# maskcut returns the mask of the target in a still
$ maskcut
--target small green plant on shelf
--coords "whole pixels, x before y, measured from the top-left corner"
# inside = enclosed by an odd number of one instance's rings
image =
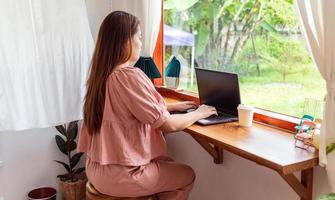
[[[317,199],[320,200],[335,200],[335,193],[331,193],[331,194],[326,195],[319,198]]]
[[[326,148],[326,153],[328,154],[335,150],[335,143],[333,143],[329,144]]]

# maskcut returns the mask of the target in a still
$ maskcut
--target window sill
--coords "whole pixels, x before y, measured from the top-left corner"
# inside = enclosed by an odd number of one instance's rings
[[[289,116],[282,114],[269,111],[257,108],[256,109],[254,115],[254,120],[258,122],[272,126],[278,128],[284,129],[292,132],[296,131],[294,127],[300,122],[300,119],[295,117]],[[199,97],[197,93],[194,93],[186,91],[167,88],[163,86],[156,86],[156,90],[163,96],[165,97],[174,98],[179,100],[190,101],[194,101],[198,104],[200,104]]]

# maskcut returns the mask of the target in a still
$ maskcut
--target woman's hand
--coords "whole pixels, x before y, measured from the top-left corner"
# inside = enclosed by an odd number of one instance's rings
[[[199,108],[192,112],[191,112],[184,114],[172,114],[160,128],[164,133],[169,133],[183,130],[187,127],[188,127],[200,119],[206,118],[212,115],[217,115],[217,111],[216,111],[215,107],[205,105],[201,105]],[[187,102],[189,103],[181,102],[183,106],[182,105],[180,109],[190,108],[190,105],[193,105],[193,103]]]
[[[200,106],[199,106],[197,110],[193,111],[196,112],[198,112],[202,118],[206,118],[212,115],[218,115],[217,112],[216,108],[212,106],[204,105],[204,104]]]
[[[195,102],[191,101],[184,101],[182,102],[175,103],[169,104],[168,105],[168,111],[174,111],[183,112],[189,109],[193,108],[197,107],[196,106]]]

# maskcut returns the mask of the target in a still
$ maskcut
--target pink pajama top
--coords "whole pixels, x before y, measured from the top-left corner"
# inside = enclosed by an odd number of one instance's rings
[[[162,132],[158,129],[166,120],[170,115],[166,109],[166,105],[161,95],[155,90],[154,86],[148,77],[139,68],[133,67],[124,67],[115,70],[107,79],[104,112],[101,128],[99,132],[92,135],[88,134],[85,124],[82,125],[78,143],[78,150],[86,153],[90,160],[98,163],[102,165],[113,164],[117,164],[127,166],[138,166],[146,164],[155,158],[166,154],[166,143]]]

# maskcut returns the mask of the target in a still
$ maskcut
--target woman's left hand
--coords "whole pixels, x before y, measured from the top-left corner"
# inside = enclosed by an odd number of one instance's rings
[[[182,102],[174,103],[171,105],[169,106],[171,106],[171,110],[169,111],[176,111],[183,112],[189,109],[193,108],[197,107],[196,106],[195,102],[191,101],[184,101]]]

